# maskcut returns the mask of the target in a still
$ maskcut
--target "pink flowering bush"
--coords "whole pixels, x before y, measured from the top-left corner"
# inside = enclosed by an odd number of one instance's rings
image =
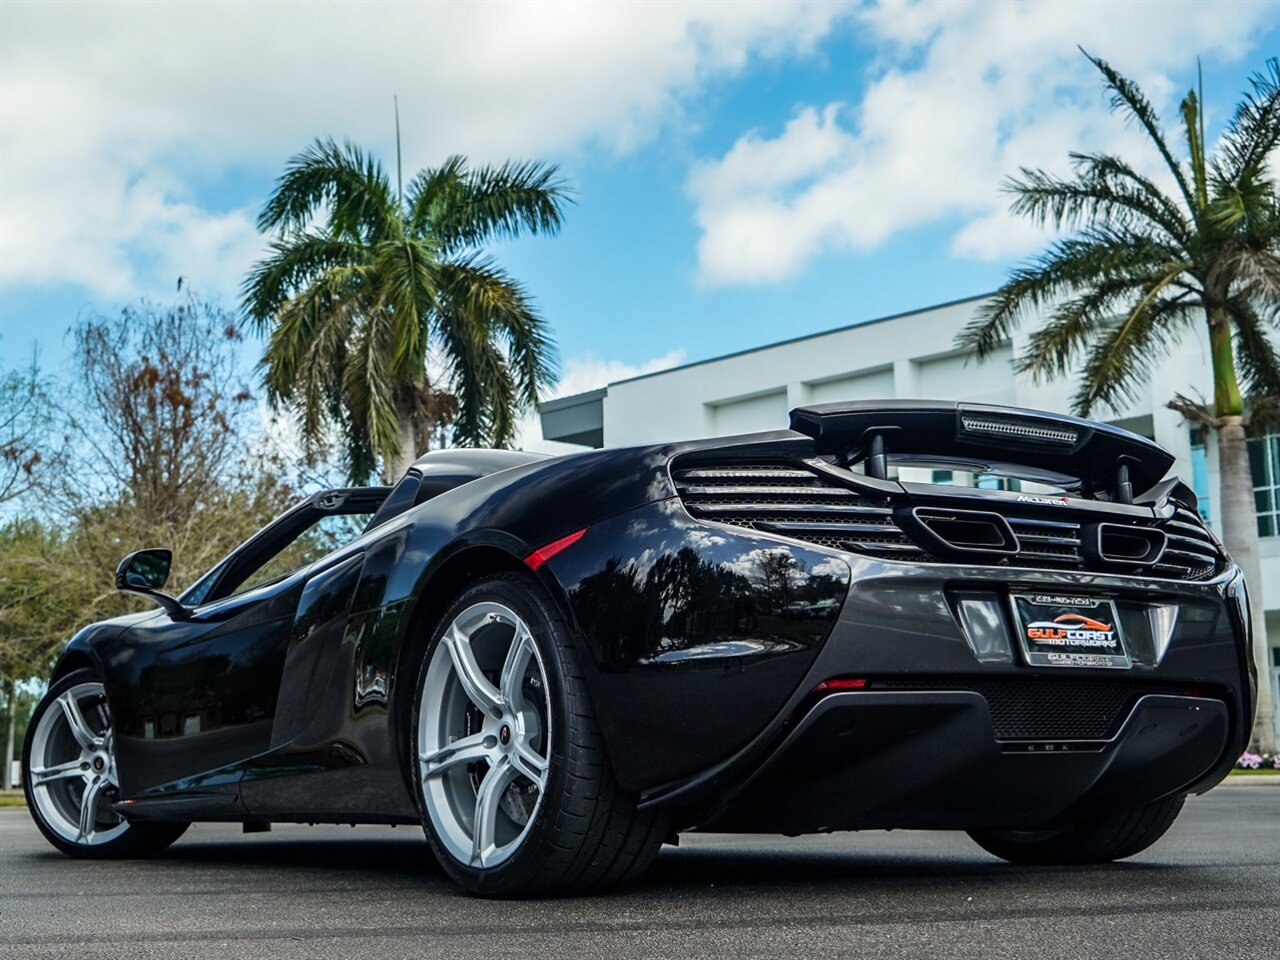
[[[1274,755],[1266,753],[1256,753],[1247,750],[1236,762],[1236,769],[1257,770],[1267,768],[1280,770],[1280,753]]]

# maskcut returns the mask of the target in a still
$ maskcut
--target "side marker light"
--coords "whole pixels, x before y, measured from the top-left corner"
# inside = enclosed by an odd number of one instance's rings
[[[589,528],[585,527],[566,536],[552,542],[536,550],[524,557],[523,561],[530,570],[536,570],[549,560],[582,538]]]

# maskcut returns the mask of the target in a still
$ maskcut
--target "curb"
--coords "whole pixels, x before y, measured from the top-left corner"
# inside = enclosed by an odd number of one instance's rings
[[[1229,776],[1213,789],[1226,786],[1234,786],[1254,788],[1280,788],[1280,775],[1238,776]]]

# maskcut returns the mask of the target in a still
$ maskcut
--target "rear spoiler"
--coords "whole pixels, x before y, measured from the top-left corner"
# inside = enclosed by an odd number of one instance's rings
[[[1069,416],[995,405],[923,400],[889,400],[829,403],[798,407],[790,412],[790,429],[813,438],[819,454],[834,455],[844,466],[863,461],[868,476],[884,480],[890,459],[948,460],[1023,466],[1033,475],[1075,478],[1086,492],[1107,491],[1115,502],[1131,503],[1135,492],[1143,492],[1161,480],[1174,463],[1174,457],[1155,443],[1123,429]]]

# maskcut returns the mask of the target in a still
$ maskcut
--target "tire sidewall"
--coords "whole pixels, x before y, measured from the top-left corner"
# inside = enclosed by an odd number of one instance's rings
[[[1125,859],[1147,849],[1164,835],[1181,811],[1186,795],[1179,793],[1163,797],[1136,808],[1117,809],[1055,828],[1040,831],[990,830],[968,830],[972,839],[990,853],[1011,863],[1026,865],[1073,865],[1110,862]]]
[[[70,843],[46,824],[35,801],[31,774],[31,754],[36,730],[40,720],[48,710],[53,708],[57,698],[68,689],[80,684],[104,682],[95,670],[86,667],[70,672],[52,683],[33,711],[29,721],[22,752],[22,775],[24,796],[30,816],[44,837],[57,849],[68,856],[83,859],[113,859],[149,855],[169,844],[184,832],[188,825],[184,823],[135,823],[126,821],[128,825],[121,835],[105,843],[88,845]]]
[[[107,852],[100,855],[92,846],[71,843],[54,831],[45,821],[36,802],[31,774],[32,765],[31,754],[37,729],[43,716],[55,706],[57,698],[68,689],[84,683],[101,683],[101,678],[90,668],[81,668],[65,675],[52,684],[38,703],[31,715],[24,740],[22,756],[22,775],[24,795],[30,815],[41,832],[50,843],[64,853],[75,857],[90,858],[97,856],[108,856]],[[113,842],[98,845],[105,850],[110,848],[112,844],[129,836],[127,830]]]
[[[459,595],[436,625],[416,675],[408,733],[412,792],[429,844],[439,862],[452,879],[473,892],[519,896],[522,889],[531,886],[539,867],[540,853],[553,839],[567,775],[566,741],[565,672],[557,634],[560,629],[554,611],[535,582],[521,575],[498,575],[479,582]],[[426,674],[444,632],[466,608],[484,601],[498,602],[510,608],[526,623],[542,658],[552,715],[547,788],[539,802],[535,818],[520,846],[503,862],[486,870],[460,862],[439,839],[427,808],[418,761],[418,735]]]

